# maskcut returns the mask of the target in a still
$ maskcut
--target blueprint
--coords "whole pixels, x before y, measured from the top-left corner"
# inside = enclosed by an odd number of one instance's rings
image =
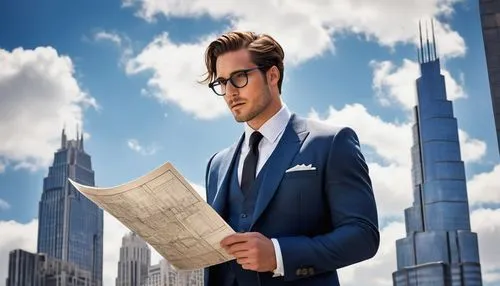
[[[178,270],[194,270],[225,262],[234,259],[221,248],[219,243],[225,237],[235,232],[217,213],[193,188],[174,167],[171,163],[168,162],[143,176],[125,184],[109,188],[101,188],[82,185],[70,179],[70,183],[81,193],[141,237]]]

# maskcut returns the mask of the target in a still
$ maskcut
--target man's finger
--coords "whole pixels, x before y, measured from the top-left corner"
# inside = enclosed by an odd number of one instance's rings
[[[239,243],[235,243],[226,247],[226,252],[229,252],[227,253],[232,254],[236,252],[244,251],[248,251],[250,248],[250,246],[248,242],[241,242]]]
[[[238,243],[244,242],[248,241],[249,237],[248,234],[242,233],[235,233],[224,238],[220,243],[221,247],[225,248],[233,244]]]
[[[231,255],[238,259],[243,258],[249,258],[250,256],[248,251],[239,251],[237,252],[236,252],[232,254]]]
[[[250,259],[247,257],[243,257],[241,258],[237,258],[237,263],[241,265],[250,264]]]
[[[254,258],[240,258],[242,259],[237,259],[236,262],[241,265],[243,269],[250,270],[257,270],[257,266],[256,261]]]

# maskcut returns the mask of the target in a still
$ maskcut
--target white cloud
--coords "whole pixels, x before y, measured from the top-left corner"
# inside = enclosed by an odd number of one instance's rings
[[[480,140],[472,138],[463,130],[459,129],[459,138],[461,150],[461,155],[462,159],[466,162],[475,162],[480,160],[486,153],[486,143]]]
[[[31,252],[36,252],[38,221],[35,219],[25,225],[14,221],[0,221],[0,229],[2,233],[0,236],[0,280],[2,284],[6,280],[8,273],[9,252],[16,249],[22,249]]]
[[[500,203],[500,179],[500,164],[498,164],[489,172],[480,173],[474,176],[469,180],[467,185],[470,204],[473,205],[485,203]]]
[[[153,75],[148,82],[149,90],[145,92],[152,95],[161,102],[166,104],[173,103],[177,105],[184,111],[201,119],[207,119],[214,118],[226,113],[229,114],[225,103],[222,97],[216,96],[208,87],[197,82],[202,79],[204,71],[203,67],[204,61],[203,57],[205,44],[204,42],[185,44],[174,44],[169,38],[167,32],[158,37],[152,42],[136,57],[130,60],[127,64],[126,72],[129,74],[135,74],[145,71],[152,71]]]
[[[394,163],[386,166],[382,166],[376,163],[369,163],[368,165],[369,169],[378,210],[380,217],[390,216],[391,217],[402,217],[404,213],[404,208],[411,206],[413,201],[413,193],[410,169],[407,167],[399,165]]]
[[[117,46],[121,46],[122,45],[122,41],[121,37],[117,34],[112,32],[101,31],[96,33],[95,32],[94,38],[96,41],[105,40],[110,41],[117,45]]]
[[[193,0],[180,2],[173,0],[123,0],[125,6],[139,5],[138,15],[151,22],[157,15],[185,17],[199,17],[203,15],[207,15],[215,19],[229,19],[233,29],[249,29],[261,32],[267,32],[273,35],[284,45],[292,62],[298,62],[312,58],[332,48],[334,40],[332,36],[340,35],[347,32],[361,35],[384,46],[393,47],[398,43],[417,43],[418,20],[434,17],[445,18],[453,14],[455,4],[462,0],[430,0],[406,2],[400,1],[381,1],[377,2],[366,0],[351,1],[347,0],[325,1],[313,1],[309,2],[296,0],[282,1],[265,1],[243,2],[238,5],[229,5],[225,1],[213,3],[201,0]],[[465,44],[463,39],[447,25],[436,21],[435,29],[439,42],[439,52],[444,55],[451,56],[463,55],[465,51]]]
[[[393,63],[389,61],[372,61],[370,64],[373,69],[373,81],[372,86],[380,103],[386,106],[395,103],[404,108],[410,110],[416,105],[416,80],[420,75],[420,68],[418,63],[404,58],[402,65],[398,67]],[[448,100],[455,100],[461,98],[465,98],[466,96],[463,86],[463,78],[461,83],[457,82],[447,69],[441,69],[441,73],[445,78],[445,86],[447,93]]]
[[[391,223],[380,231],[380,245],[379,250],[373,258],[351,266],[343,268],[339,270],[339,279],[341,285],[370,285],[379,286],[392,285],[392,272],[397,269],[397,263],[395,241],[405,236],[405,227],[404,223],[396,222]]]
[[[471,216],[471,227],[473,231],[478,233],[480,259],[482,266],[482,273],[484,282],[493,283],[490,285],[496,285],[500,284],[500,260],[498,259],[500,256],[500,249],[498,246],[498,239],[500,236],[500,209],[480,209],[473,212]]]
[[[0,49],[0,61],[2,65],[0,72],[0,133],[2,137],[0,144],[0,162],[20,168],[37,169],[41,167],[45,167],[51,162],[54,150],[59,146],[61,130],[65,124],[69,134],[75,134],[76,125],[82,126],[84,109],[88,107],[98,108],[96,101],[81,89],[76,78],[73,64],[69,56],[59,55],[53,47],[39,47],[33,50],[27,50],[20,48],[15,48],[12,52]]]
[[[133,51],[132,42],[129,37],[125,34],[120,34],[113,31],[108,31],[102,30],[94,33],[93,37],[95,41],[108,41],[114,44],[118,48],[121,53],[119,64],[120,68],[124,68],[130,59],[134,52]]]
[[[287,1],[263,1],[242,2],[237,5],[231,5],[225,1],[214,2],[198,0],[183,1],[167,0],[123,0],[124,7],[139,6],[138,15],[150,21],[161,15],[168,17],[189,17],[194,18],[207,15],[215,19],[226,19],[230,21],[230,26],[223,29],[242,30],[252,30],[258,33],[268,33],[281,43],[286,52],[285,64],[290,67],[320,56],[328,51],[333,51],[336,37],[348,33],[354,33],[392,49],[399,43],[415,45],[418,41],[418,20],[434,16],[452,16],[454,5],[463,0],[430,0],[405,2],[401,1],[387,1],[377,2],[367,0],[308,1],[291,0]],[[148,84],[159,102],[177,104],[183,111],[202,119],[210,119],[224,115],[226,111],[223,102],[212,94],[207,88],[196,83],[204,72],[204,51],[210,40],[216,39],[216,35],[206,36],[194,43],[174,44],[168,37],[166,33],[155,38],[142,52],[128,62],[126,70],[130,75],[145,71],[153,72]],[[444,57],[461,56],[465,54],[465,43],[461,36],[450,28],[447,24],[436,21],[436,33],[439,40],[439,52]]]
[[[129,139],[127,142],[127,146],[132,150],[142,155],[146,156],[155,154],[158,150],[159,148],[156,144],[152,144],[146,147],[141,145],[137,139]]]
[[[0,198],[0,211],[5,210],[11,209],[9,208],[11,207],[10,204],[8,202]]]
[[[318,113],[314,110],[310,113],[309,117],[313,119],[323,121],[331,125],[350,126],[357,132],[362,144],[372,147],[376,152],[380,156],[387,162],[392,162],[404,166],[410,166],[410,150],[412,143],[411,127],[413,123],[393,123],[384,121],[378,116],[370,114],[363,105],[355,103],[346,105],[342,109],[338,110],[331,105],[328,110],[328,114],[324,118],[320,118]],[[391,137],[386,135],[391,133]]]

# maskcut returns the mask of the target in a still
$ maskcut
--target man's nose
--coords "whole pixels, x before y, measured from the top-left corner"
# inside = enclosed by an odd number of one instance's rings
[[[229,80],[226,84],[226,95],[230,97],[232,97],[238,94],[238,88],[234,87],[232,83]]]

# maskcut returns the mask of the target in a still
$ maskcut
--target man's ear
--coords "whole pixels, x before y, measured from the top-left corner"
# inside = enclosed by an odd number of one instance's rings
[[[281,76],[281,75],[278,68],[277,67],[273,65],[267,72],[266,75],[268,83],[272,85],[276,85],[277,86],[279,80]]]

